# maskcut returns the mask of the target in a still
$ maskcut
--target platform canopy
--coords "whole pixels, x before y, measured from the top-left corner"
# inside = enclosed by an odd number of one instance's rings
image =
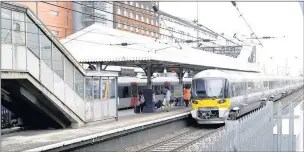
[[[186,46],[175,44],[166,43],[151,37],[144,36],[120,30],[104,27],[102,24],[96,23],[60,41],[64,44],[64,45],[79,62],[86,63],[103,63],[109,65],[136,67],[141,67],[147,65],[147,63],[158,66],[160,68],[168,67],[169,68],[183,68],[201,70],[211,68],[223,69],[258,72],[257,64],[248,63],[235,58],[194,49]],[[134,27],[134,33],[136,30]]]

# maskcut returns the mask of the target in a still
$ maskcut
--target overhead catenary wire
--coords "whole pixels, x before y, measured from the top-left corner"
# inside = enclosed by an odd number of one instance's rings
[[[114,15],[115,15],[126,18],[133,21],[143,24],[151,26],[154,26],[150,24],[145,22],[139,21],[138,20],[123,16],[124,15],[118,15],[120,14],[113,13],[99,9],[95,7],[90,6],[83,4],[82,4],[78,2],[74,2],[74,3],[85,6],[91,8],[108,13]],[[101,19],[115,23],[121,24],[116,21],[104,18],[90,14],[75,10],[53,4],[51,4],[47,2],[43,2],[43,3],[47,3],[47,4],[59,7],[66,9],[68,9],[72,11],[80,13],[94,17],[101,18]],[[156,27],[161,29],[169,31],[183,35],[184,35],[186,34],[182,34],[175,31],[164,28],[159,26],[155,26]],[[147,31],[159,34],[161,34],[154,31],[149,30],[145,30],[143,31]],[[190,36],[189,37],[195,38],[196,37]],[[125,25],[127,24],[122,24]],[[187,36],[189,35],[185,35]]]
[[[255,36],[259,43],[259,46],[260,44],[263,48],[263,45],[256,34],[255,33],[247,21],[243,15],[240,11],[238,7],[237,6],[236,2],[235,1],[231,1],[232,4],[236,9],[239,13],[240,14],[240,18],[241,16],[242,18],[251,31],[254,36]]]
[[[94,44],[101,45],[106,46],[104,45],[111,46],[119,46],[117,47],[129,45],[141,44],[139,43],[124,43],[126,42],[120,43],[115,43],[113,44],[109,43],[105,43],[90,41],[76,39],[70,38],[64,38],[68,40],[72,40],[76,41],[89,43]],[[53,37],[56,37],[51,34],[50,35],[46,34],[39,33],[29,32],[21,31],[19,32],[25,33],[36,34],[40,36],[41,35],[45,36],[43,35],[45,35]],[[142,51],[146,52],[148,51],[152,51],[151,49],[145,50],[140,49],[136,48],[128,48],[124,47],[124,48],[129,49]],[[39,41],[35,41],[27,39],[27,40],[24,41],[29,41],[37,43],[39,43]],[[0,28],[3,29],[12,31],[14,29]],[[5,40],[0,40],[2,41],[6,40],[4,39]]]
[[[44,3],[55,6],[66,9],[79,13],[102,19],[108,21],[118,24],[121,24],[124,25],[132,27],[129,25],[116,22],[118,21],[111,20],[90,14],[79,11],[56,5],[57,4],[53,4],[46,2],[42,2]],[[128,19],[133,20],[137,22],[142,23],[144,24],[154,26],[145,22],[139,21],[128,17],[122,16],[124,15],[119,15],[115,13],[108,12],[101,9],[99,9],[95,7],[90,6],[76,2],[74,2],[74,3],[88,7],[93,8],[97,10],[98,10],[102,11],[106,13],[111,13],[109,14],[120,16]],[[175,31],[174,30],[170,30],[162,27],[156,26],[157,27],[161,29],[175,33],[186,36],[193,38],[197,38],[195,36],[183,34]],[[146,30],[143,31],[147,31],[155,33],[169,37],[171,36],[169,36],[164,34],[158,33],[154,31]],[[182,40],[181,38],[173,37],[173,38],[178,40],[178,39]],[[229,41],[231,41],[230,39]]]
[[[67,29],[73,30],[76,31],[74,30],[79,31],[84,29],[75,29],[63,27],[53,26],[55,25],[48,25],[44,24],[42,25],[53,27]],[[163,35],[169,37],[171,37],[178,40],[182,40],[186,41],[186,40],[181,38],[177,38],[171,35],[171,36],[159,33],[157,34]],[[60,38],[64,38],[66,37],[61,37],[55,36],[54,37]],[[87,14],[79,11],[77,11],[77,12],[80,13],[85,14]],[[61,8],[67,9],[69,8],[62,7]],[[87,15],[93,16],[95,15],[88,14]],[[74,11],[76,10],[72,10],[70,9],[68,10]],[[102,17],[96,16],[94,17],[98,17],[100,18]],[[125,26],[129,26],[131,25],[127,25]],[[96,32],[92,32],[90,33],[94,33]],[[52,4],[55,6],[57,5]],[[143,30],[146,31],[148,30]],[[177,33],[180,34],[182,33]],[[190,35],[185,35],[188,36]],[[103,17],[102,19],[104,19]],[[119,24],[121,24],[120,22]],[[125,25],[124,23],[123,25]],[[173,32],[175,32],[174,30]],[[98,34],[100,34],[99,32]],[[182,35],[184,35],[183,33]]]
[[[115,37],[117,37],[126,41],[130,41],[126,39],[122,39],[125,37],[121,36],[113,35],[108,33],[100,32],[96,32],[92,31],[92,30],[88,31],[84,29],[80,29],[78,30],[86,33],[90,33],[99,34],[107,35]],[[39,24],[27,21],[26,20],[24,21],[15,20],[6,18],[0,18],[4,20],[9,20],[21,22],[28,23],[36,25],[49,26],[53,27],[57,27],[58,26],[55,26],[43,24]],[[56,38],[63,38],[68,40],[72,40],[71,38],[56,36],[55,36],[52,34],[48,35],[48,36]],[[74,39],[76,41],[89,42],[91,41],[87,41]],[[27,32],[27,33],[34,34],[39,34],[37,33],[31,32]],[[145,43],[135,43],[138,45],[142,45]],[[185,39],[176,38],[178,39],[186,41]],[[1,29],[11,30],[13,29],[9,29],[3,28]],[[100,30],[95,29],[94,30],[98,31]],[[59,28],[65,28],[63,27],[58,27]],[[94,42],[93,42],[91,43],[98,44]],[[105,45],[110,45],[108,44],[102,44]],[[172,36],[170,36],[174,38],[176,37]],[[40,32],[39,35],[42,35]],[[170,44],[168,43],[163,43],[166,44]],[[72,29],[70,30],[74,30],[76,29]],[[159,42],[157,43],[161,43],[163,42]],[[131,43],[135,44],[134,42]],[[168,36],[167,34],[166,36]]]

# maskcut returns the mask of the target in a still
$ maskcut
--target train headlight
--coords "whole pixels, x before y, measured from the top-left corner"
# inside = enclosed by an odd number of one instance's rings
[[[224,99],[220,99],[219,101],[218,99],[218,104],[222,104],[226,102],[226,100]]]
[[[194,104],[198,104],[198,101],[194,100],[192,100],[193,105]]]

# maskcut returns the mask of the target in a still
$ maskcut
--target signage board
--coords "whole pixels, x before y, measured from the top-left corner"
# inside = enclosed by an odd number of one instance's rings
[[[183,97],[183,85],[181,84],[176,84],[178,85],[174,85],[174,91],[173,96],[176,97]]]

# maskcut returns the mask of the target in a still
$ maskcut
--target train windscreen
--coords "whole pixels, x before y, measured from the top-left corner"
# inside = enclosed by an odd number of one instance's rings
[[[226,93],[224,92],[228,89],[225,89],[226,84],[225,86],[226,81],[225,79],[217,78],[205,78],[201,79],[196,79],[192,81],[193,88],[192,93],[193,98],[214,98],[212,99],[219,98],[226,98]]]

